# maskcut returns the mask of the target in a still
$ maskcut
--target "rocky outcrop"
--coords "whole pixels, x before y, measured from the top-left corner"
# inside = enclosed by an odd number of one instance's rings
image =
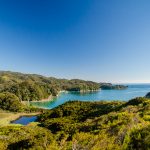
[[[148,98],[150,98],[150,92],[148,93],[147,93],[145,97]]]

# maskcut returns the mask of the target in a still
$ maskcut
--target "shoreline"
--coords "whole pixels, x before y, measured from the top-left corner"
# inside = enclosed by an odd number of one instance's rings
[[[90,92],[94,92],[101,91],[101,89],[97,89],[99,90],[88,90],[74,91],[67,91],[65,90],[59,91],[57,95],[55,96],[50,95],[48,98],[43,99],[39,100],[29,101],[29,103],[30,103],[34,102],[32,103],[44,102],[53,101],[54,98],[56,98],[62,93],[76,92],[83,93]],[[22,103],[27,105],[28,103],[28,101],[22,101]]]
[[[0,117],[0,126],[14,125],[16,124],[11,124],[11,122],[12,122],[20,118],[20,117],[27,116],[36,116],[40,114],[41,114],[41,112],[27,113],[22,113],[8,112],[4,112],[0,113],[1,116],[5,116],[4,117]]]
[[[31,102],[40,102],[53,101],[51,100],[55,97],[51,95],[47,98],[43,99],[36,101],[38,100],[30,101]],[[27,101],[26,100],[26,102],[27,102]]]
[[[61,93],[67,92],[69,91],[66,91],[62,90],[64,91],[59,91],[57,95],[55,96],[50,95],[48,98],[43,99],[36,101],[38,100],[30,101],[31,103],[34,102],[32,103],[37,102],[42,102],[53,101],[53,99],[58,97]],[[28,103],[28,101],[23,101],[26,103]]]

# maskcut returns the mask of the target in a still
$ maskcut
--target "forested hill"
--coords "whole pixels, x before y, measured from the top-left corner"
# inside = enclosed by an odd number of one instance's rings
[[[0,92],[9,92],[15,94],[20,100],[25,101],[39,100],[44,98],[48,98],[50,95],[55,96],[57,95],[59,91],[65,90],[70,91],[82,91],[93,90],[97,90],[100,88],[100,84],[95,82],[76,79],[69,80],[65,79],[58,79],[51,77],[45,77],[40,75],[32,74],[25,74],[14,72],[7,72],[1,71],[0,74]]]
[[[109,83],[97,83],[92,81],[88,81],[77,79],[68,80],[66,79],[59,79],[52,77],[47,77],[39,75],[33,74],[25,74],[16,72],[4,71],[0,71],[0,92],[7,92],[15,94],[20,100],[21,101],[27,101],[40,100],[46,98],[47,98],[51,95],[52,96],[56,96],[59,92],[63,90],[70,91],[78,91],[82,92],[89,91],[98,90],[99,88],[104,89],[122,89],[127,87],[118,85],[116,86]]]

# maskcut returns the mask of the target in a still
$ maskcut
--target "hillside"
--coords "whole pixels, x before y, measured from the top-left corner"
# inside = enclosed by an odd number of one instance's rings
[[[104,149],[142,149],[142,150],[150,148],[150,100],[145,98],[136,98],[126,102],[82,102],[78,101],[74,102],[69,102],[61,106],[47,112],[43,114],[39,117],[39,122],[41,122],[41,126],[46,128],[50,130],[59,140],[57,141],[64,143],[64,147],[69,147],[70,144],[78,149],[91,149],[95,150]]]
[[[121,85],[114,85],[110,83],[101,83],[100,86],[101,89],[104,90],[122,90],[127,88],[129,86]]]
[[[80,91],[82,92],[99,90],[100,88],[103,89],[122,89],[126,86],[117,85],[117,86],[111,84],[103,83],[98,83],[90,81],[86,81],[78,79],[66,80],[68,79],[58,79],[51,77],[45,77],[40,75],[32,74],[25,74],[14,72],[8,72],[0,71],[0,93],[3,92],[8,92],[13,94],[18,97],[19,100],[22,101],[36,101],[47,98],[50,96],[57,96],[59,92],[63,90],[70,91]]]
[[[98,90],[100,86],[99,87],[99,83],[94,82],[90,81],[86,81],[77,79],[70,80],[64,79],[58,79],[50,77],[45,77],[40,75],[30,74],[25,74],[13,72],[5,72],[1,71],[0,74],[0,92],[9,92],[14,94],[18,97],[20,101],[27,101],[40,100],[46,98],[48,98],[50,95],[55,96],[59,93],[59,91],[65,90],[70,91],[81,91],[94,90]]]
[[[150,98],[150,92],[148,92],[145,97],[148,98]]]
[[[13,150],[18,149],[24,149],[57,150],[115,150],[148,150],[150,147],[150,100],[145,98],[136,98],[126,102],[89,102],[79,102],[81,101],[68,102],[52,110],[48,110],[44,113],[39,116],[38,120],[39,124],[32,123],[26,126],[14,126],[0,127],[0,147],[4,150],[9,149]]]

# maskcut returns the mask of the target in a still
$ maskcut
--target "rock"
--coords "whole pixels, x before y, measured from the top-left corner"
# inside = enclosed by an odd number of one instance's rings
[[[150,92],[148,93],[147,93],[145,97],[148,98],[150,98]]]

